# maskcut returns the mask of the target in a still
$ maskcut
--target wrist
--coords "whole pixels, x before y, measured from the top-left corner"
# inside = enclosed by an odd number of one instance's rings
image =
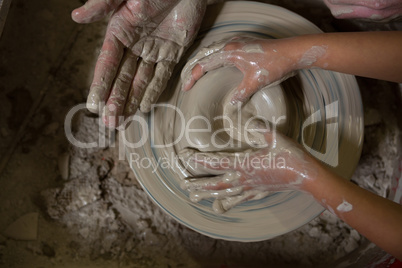
[[[318,160],[313,157],[306,152],[303,158],[299,164],[300,176],[303,178],[300,185],[299,190],[312,194],[317,191],[319,191],[320,186],[322,179],[326,177],[326,172],[329,172],[325,167],[320,164]]]
[[[311,158],[307,160],[309,163],[309,175],[303,182],[299,189],[310,194],[318,201],[321,201],[322,198],[325,198],[325,194],[328,189],[334,188],[339,182],[343,181],[343,179],[331,171],[318,160],[311,156],[308,157]]]
[[[295,36],[297,37],[293,37],[284,39],[284,43],[287,45],[284,47],[287,51],[287,56],[290,60],[291,64],[290,69],[291,72],[299,70],[304,68],[305,67],[300,64],[300,60],[302,59],[304,49],[301,49],[300,44],[301,40],[300,36]]]
[[[272,70],[273,76],[278,79],[287,75],[299,69],[298,66],[298,62],[300,57],[299,49],[297,45],[297,37],[290,37],[292,38],[272,39],[266,39],[260,44],[262,44],[265,56],[265,61],[266,69]]]

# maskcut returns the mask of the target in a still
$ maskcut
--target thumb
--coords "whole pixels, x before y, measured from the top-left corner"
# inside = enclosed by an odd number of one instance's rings
[[[72,11],[71,15],[73,20],[78,23],[89,23],[97,21],[102,19],[112,11],[116,9],[124,0],[88,0],[84,5]]]
[[[261,87],[260,82],[256,81],[254,77],[248,74],[242,70],[244,76],[242,81],[237,88],[235,93],[231,101],[233,103],[242,102],[246,102],[252,95],[258,91]]]

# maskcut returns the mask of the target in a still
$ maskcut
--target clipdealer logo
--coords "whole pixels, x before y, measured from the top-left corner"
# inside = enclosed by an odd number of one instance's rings
[[[124,160],[126,156],[126,147],[135,149],[143,146],[148,143],[148,139],[154,140],[155,131],[155,126],[149,126],[146,120],[137,114],[128,118],[121,118],[123,123],[116,129],[120,132],[118,144],[116,146],[116,130],[107,128],[103,122],[101,117],[98,118],[98,140],[88,141],[80,141],[73,135],[72,124],[73,118],[81,111],[86,109],[86,103],[74,106],[67,114],[64,122],[65,134],[70,143],[75,146],[83,149],[112,147],[119,146],[119,160]],[[339,125],[338,121],[339,115],[339,109],[338,100],[333,103],[326,105],[324,110],[318,110],[306,118],[302,125],[301,134],[301,143],[308,152],[325,163],[333,167],[339,166]],[[158,108],[174,109],[176,113],[181,119],[181,131],[177,138],[168,144],[151,144],[156,148],[162,148],[176,145],[182,138],[187,139],[187,144],[194,144],[190,136],[197,132],[210,132],[213,139],[218,134],[212,132],[212,122],[207,118],[201,116],[197,116],[185,122],[185,118],[183,112],[173,105],[167,104],[155,104],[152,109],[150,116],[154,116],[154,109]],[[323,153],[312,148],[305,142],[305,130],[310,126],[319,122],[325,122],[325,152]],[[133,142],[127,140],[125,131],[128,125],[134,121],[141,130],[140,140]],[[196,120],[202,120],[205,124],[205,128],[199,129],[193,129],[189,126]],[[262,146],[248,140],[248,129],[244,127],[246,141],[249,146],[258,149]],[[282,116],[277,119],[273,118],[273,122],[277,123],[281,120],[285,120],[287,116]],[[222,144],[215,144],[212,138],[212,145],[218,148],[222,148]],[[228,141],[227,146],[234,147],[235,141]],[[275,129],[270,129],[267,123],[265,131],[275,131]],[[222,116],[220,116],[212,120],[222,120]],[[232,131],[225,129],[219,129],[218,132],[227,131]],[[224,120],[231,121],[231,118],[224,118]],[[236,123],[230,122],[229,125],[233,126]],[[246,125],[251,125],[249,119]],[[261,120],[260,116],[254,119]],[[105,137],[107,132],[110,138]],[[229,135],[232,139],[234,135]],[[155,119],[150,121],[155,122]]]

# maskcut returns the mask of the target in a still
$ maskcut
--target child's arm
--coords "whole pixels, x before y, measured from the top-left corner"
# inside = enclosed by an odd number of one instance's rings
[[[221,175],[210,177],[189,179],[183,182],[183,187],[190,191],[190,198],[197,202],[203,198],[216,197],[213,207],[215,211],[222,212],[226,211],[225,198],[234,198],[251,192],[250,199],[260,191],[297,190],[303,191],[311,195],[328,210],[335,214],[370,240],[397,258],[402,260],[402,206],[372,193],[332,173],[294,141],[276,132],[267,132],[265,135],[268,146],[256,151],[246,151],[239,154],[220,152],[203,153],[192,149],[187,149],[185,154],[189,161],[194,161],[211,170],[218,171]],[[280,162],[284,163],[280,165],[271,164]]]
[[[321,47],[326,51],[321,57],[317,57],[315,62],[310,65],[300,66],[301,68],[318,67],[324,69],[384,80],[396,82],[402,82],[402,32],[360,32],[356,33],[334,33],[310,35],[296,37],[292,42],[297,42],[298,50],[294,56],[300,60],[312,47],[317,46]]]
[[[326,208],[335,214],[371,241],[400,260],[402,259],[402,206],[389,200],[376,195],[348,181],[341,178],[325,169],[324,167],[316,163],[318,173],[315,180],[305,180],[300,189],[309,193]],[[311,161],[317,162],[312,159]]]
[[[212,45],[209,49],[202,50],[186,65],[182,72],[183,84],[183,90],[189,90],[197,80],[201,78],[205,73],[223,66],[236,66],[244,75],[242,83],[238,86],[234,101],[244,101],[261,88],[281,79],[296,70],[317,67],[324,69],[396,82],[402,82],[402,32],[360,32],[358,33],[329,33],[306,35],[282,39],[258,39],[250,37],[233,38],[226,42]]]

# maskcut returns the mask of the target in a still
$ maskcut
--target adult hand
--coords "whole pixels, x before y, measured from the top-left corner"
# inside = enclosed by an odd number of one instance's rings
[[[214,177],[194,178],[189,178],[183,181],[182,188],[190,191],[190,198],[193,202],[197,202],[205,198],[215,198],[213,205],[214,212],[222,213],[241,202],[252,199],[259,199],[267,195],[270,191],[293,190],[301,189],[304,180],[311,180],[315,178],[315,166],[316,162],[295,142],[277,132],[266,132],[265,138],[268,145],[264,148],[256,150],[248,150],[243,152],[237,153],[216,152],[212,153],[202,153],[193,149],[186,149],[180,152],[180,156],[183,161],[194,166],[199,165],[216,174],[216,171],[223,173]]]
[[[94,75],[87,102],[87,107],[91,112],[99,113],[103,106],[103,120],[108,127],[116,127],[120,125],[124,118],[134,114],[139,107],[142,112],[149,112],[153,103],[155,103],[166,86],[175,65],[195,38],[201,23],[206,7],[206,0],[110,0],[89,0],[85,5],[71,12],[74,21],[81,23],[89,23],[105,17],[108,13],[113,12],[107,28],[103,45],[95,68]]]
[[[232,100],[233,103],[239,101],[243,102],[249,98],[255,92],[269,84],[275,85],[292,75],[297,66],[285,47],[281,45],[284,41],[280,39],[276,40],[268,39],[259,39],[251,37],[235,37],[212,45],[199,51],[196,56],[187,63],[182,72],[182,76],[183,84],[182,89],[186,91],[190,90],[197,80],[199,80],[206,72],[226,66],[234,66],[240,70],[244,76],[242,81],[237,88]]]
[[[388,21],[401,16],[402,14],[402,1],[400,0],[336,0],[324,0],[324,3],[327,5],[334,17],[341,19],[367,19],[375,21]]]

